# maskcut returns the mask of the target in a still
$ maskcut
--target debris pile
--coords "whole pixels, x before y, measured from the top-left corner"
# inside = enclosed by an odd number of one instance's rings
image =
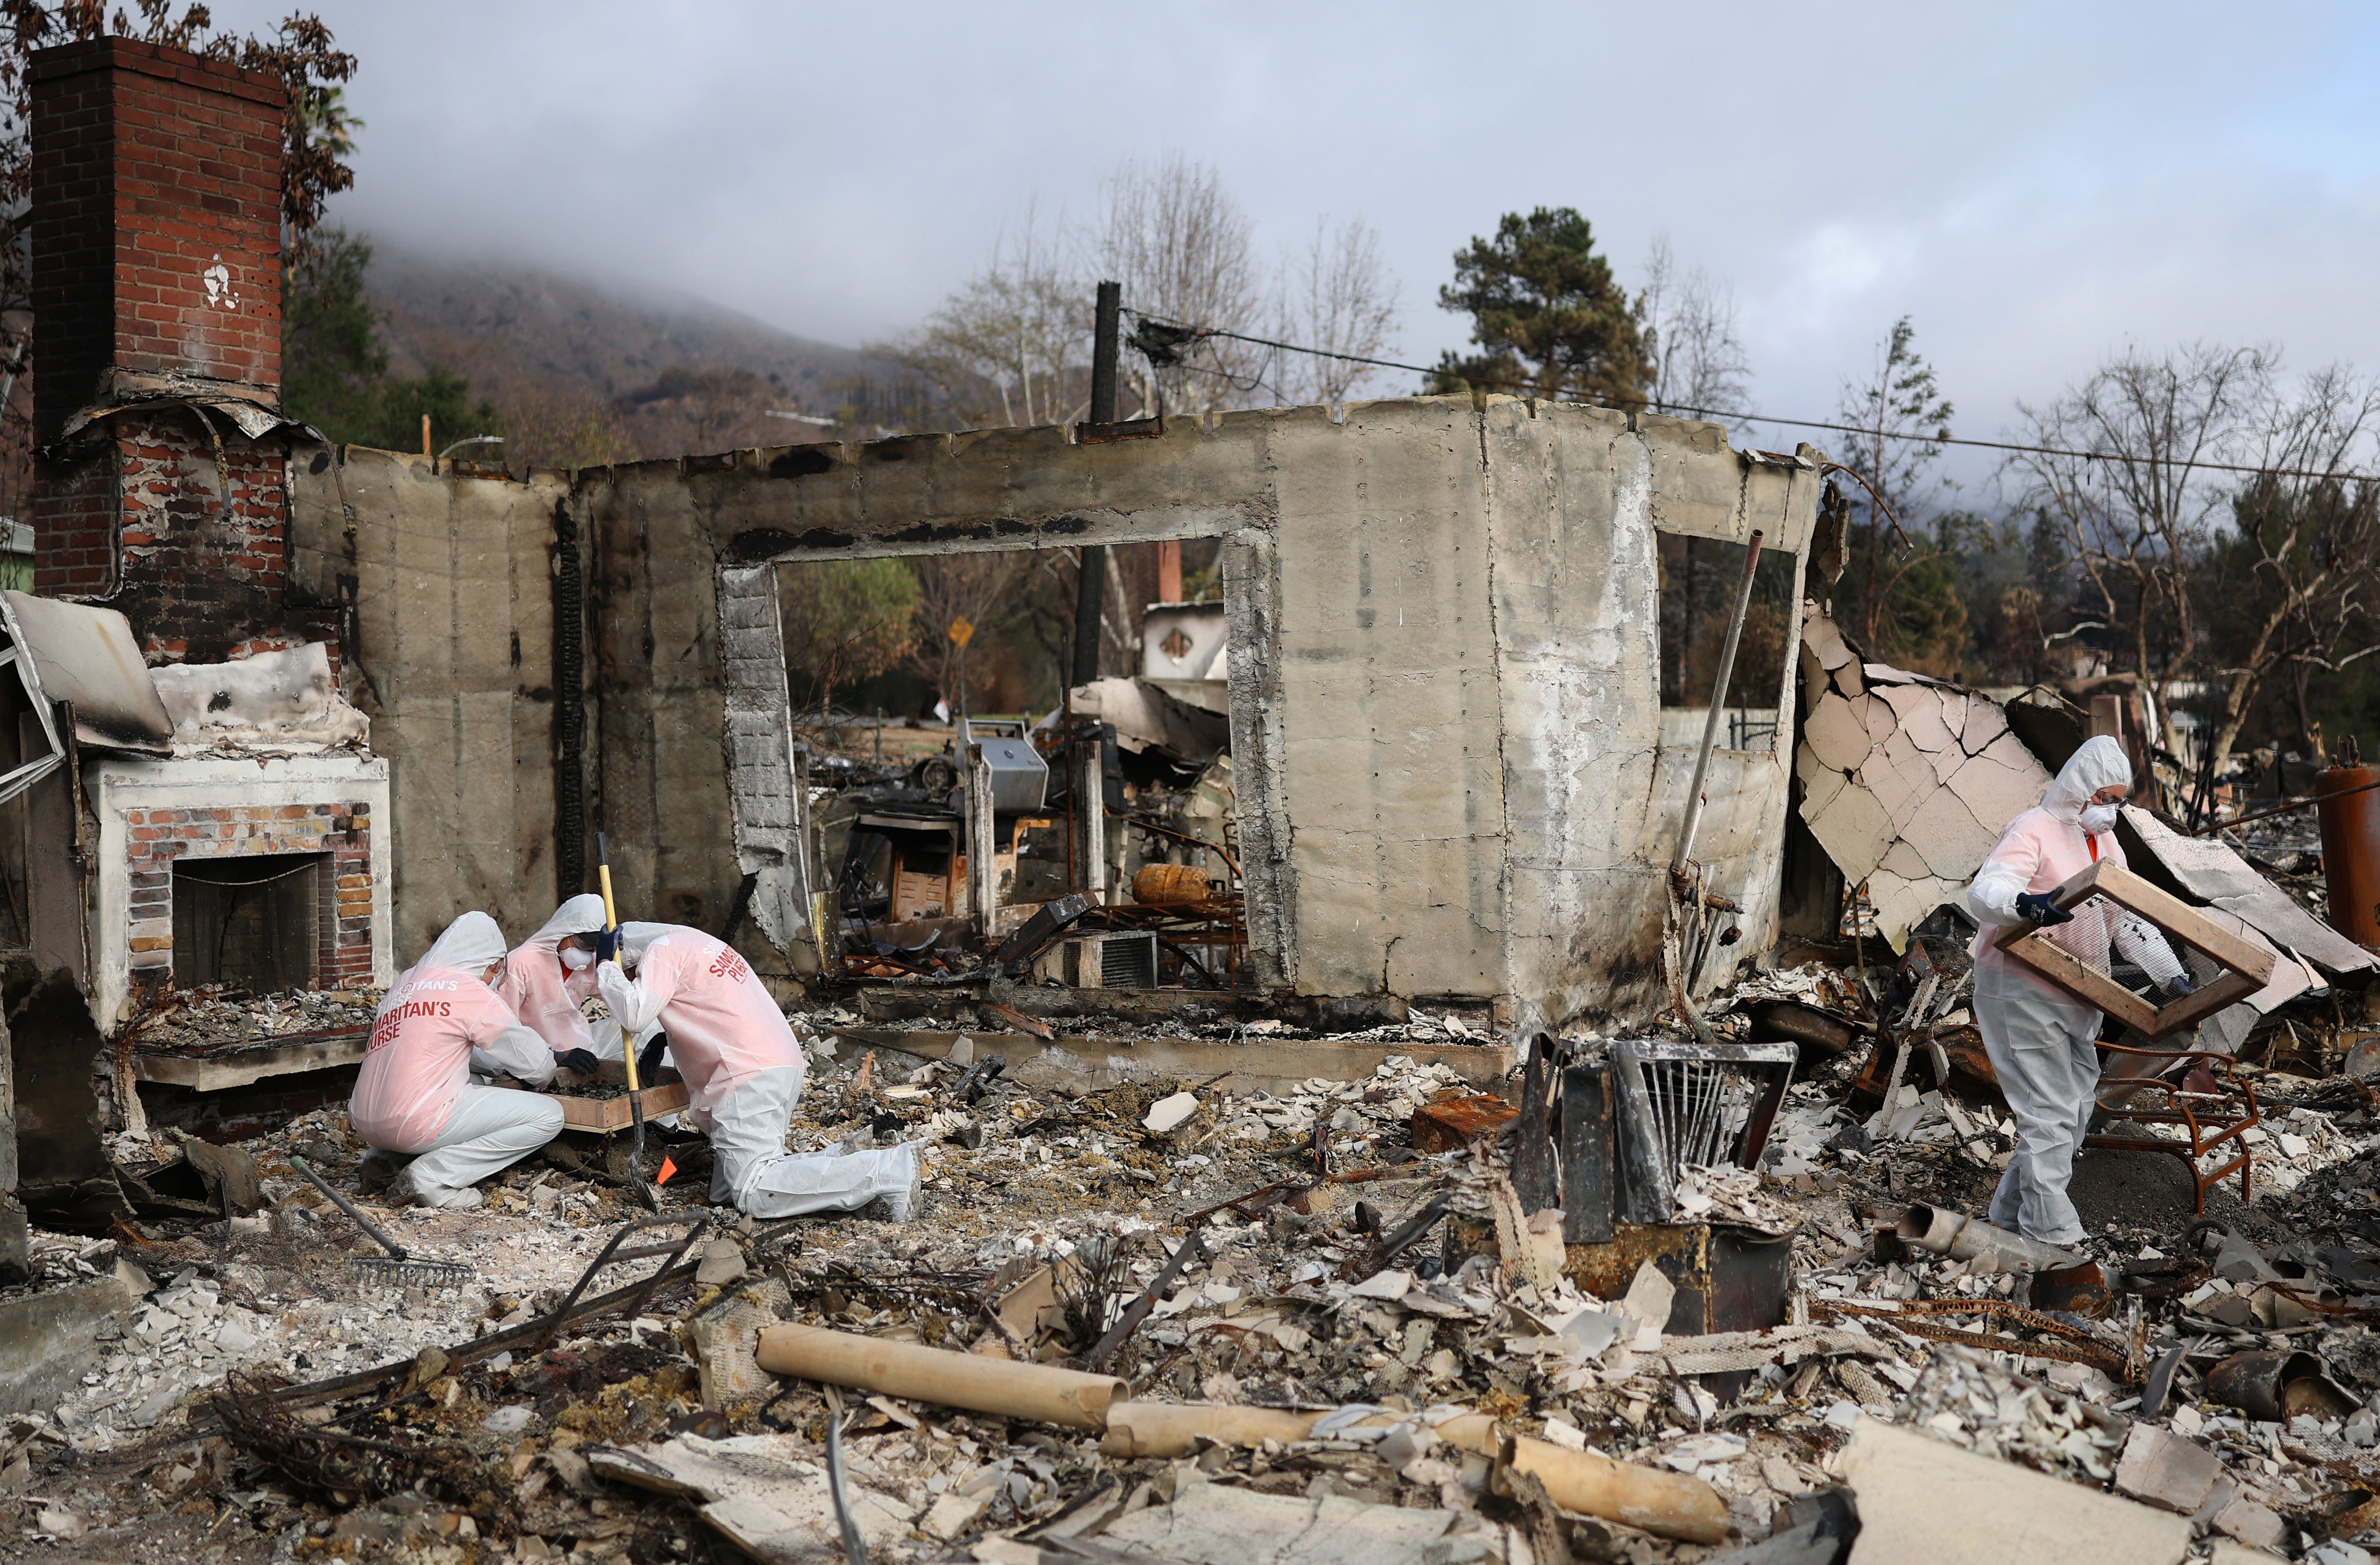
[[[141,1051],[172,1052],[210,1051],[368,1029],[381,994],[371,989],[298,989],[259,995],[230,986],[210,986],[199,989],[148,990],[141,1006],[116,1034]]]
[[[922,1210],[903,1226],[847,1219],[759,1227],[699,1205],[698,1144],[655,1135],[690,1168],[664,1189],[664,1216],[698,1219],[650,1236],[603,1158],[566,1144],[499,1177],[480,1212],[390,1214],[359,1186],[361,1146],[331,1110],[252,1144],[264,1209],[176,1239],[120,1247],[156,1280],[55,1413],[9,1426],[24,1524],[81,1547],[161,1535],[162,1510],[245,1558],[487,1559],[832,1557],[847,1513],[873,1559],[1062,1559],[1142,1549],[1205,1559],[1217,1537],[1268,1538],[1285,1559],[1327,1559],[1350,1537],[1380,1559],[1697,1559],[1777,1533],[1862,1525],[1814,1513],[1865,1427],[1887,1423],[1937,1450],[2022,1468],[2252,1548],[2362,1538],[2380,1377],[2380,1209],[2365,1198],[2380,1152],[2367,1098],[2262,1071],[2253,1203],[2218,1188],[2204,1224],[2164,1159],[2097,1153],[2142,1210],[2097,1216],[2080,1279],[1916,1248],[1911,1210],[1981,1211],[2010,1147],[2006,1115],[1967,1077],[1903,1081],[1895,1115],[1846,1103],[1862,1051],[1823,1052],[1782,1098],[1759,1167],[1682,1164],[1672,1221],[1566,1244],[1560,1213],[1526,1210],[1520,1117],[1442,1063],[1393,1058],[1363,1079],[1240,1093],[1225,1082],[1160,1080],[1067,1096],[1019,1086],[989,1051],[954,1063],[829,1041],[841,1017],[815,1016],[815,1075],[794,1134],[802,1146],[931,1140]],[[1077,1425],[926,1393],[771,1374],[762,1363],[780,1327],[913,1348],[937,1360],[1052,1367],[1121,1386],[1098,1420]],[[1704,1320],[1691,1257],[1650,1244],[1673,1233],[1791,1251],[1760,1325]],[[1801,1003],[1876,1035],[1856,975],[1810,967],[1769,975],[1714,1009],[1723,1032],[1749,1035],[1761,1004]],[[379,1253],[287,1161],[298,1152],[419,1255],[469,1270],[453,1286],[392,1289],[350,1262]],[[44,1273],[92,1275],[115,1264],[109,1241],[42,1239]],[[1659,1480],[1669,1519],[1597,1498]],[[832,1429],[844,1474],[842,1513],[824,1443]],[[1619,1270],[1612,1244],[1650,1246]]]

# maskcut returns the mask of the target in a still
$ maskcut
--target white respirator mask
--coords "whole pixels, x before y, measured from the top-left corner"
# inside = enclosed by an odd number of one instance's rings
[[[2109,831],[2118,821],[2119,806],[2112,805],[2093,805],[2082,809],[2080,816],[2081,824],[2086,831],[2095,834]]]
[[[592,952],[574,947],[561,950],[558,953],[564,965],[573,972],[583,971],[591,965],[593,961]]]

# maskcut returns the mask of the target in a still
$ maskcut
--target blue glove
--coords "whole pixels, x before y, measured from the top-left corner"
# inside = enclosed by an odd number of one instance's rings
[[[616,959],[620,949],[620,935],[617,929],[598,931],[595,936],[595,957],[598,964]]]
[[[2019,915],[2038,926],[2048,927],[2071,921],[2073,915],[2058,907],[2050,896],[2045,893],[2020,893],[2015,900],[2015,907]]]
[[[2185,972],[2163,986],[2163,992],[2168,1001],[2177,1000],[2193,992],[2194,983]]]

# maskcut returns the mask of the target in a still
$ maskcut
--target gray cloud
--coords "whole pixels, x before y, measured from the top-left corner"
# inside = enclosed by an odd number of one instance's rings
[[[1291,242],[1324,212],[1373,223],[1404,286],[1404,357],[1426,361],[1462,333],[1434,304],[1453,249],[1508,209],[1569,203],[1589,214],[1626,278],[1656,233],[1735,286],[1762,407],[1822,416],[1896,316],[1911,314],[1969,433],[1987,435],[2116,346],[2199,338],[2283,343],[2300,365],[2340,357],[2380,367],[2380,322],[2367,279],[2380,228],[2380,23],[2354,6],[2221,7],[2210,5],[1796,6],[852,6],[332,3],[320,8],[364,66],[350,95],[368,124],[345,222],[416,246],[505,255],[713,298],[807,335],[853,343],[911,324],[963,277],[1028,200],[1086,215],[1117,159],[1181,151],[1217,166],[1273,242]],[[216,10],[235,26],[269,22],[281,7],[237,0]]]

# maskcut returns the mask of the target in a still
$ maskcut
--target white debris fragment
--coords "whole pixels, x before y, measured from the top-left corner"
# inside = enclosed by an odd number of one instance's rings
[[[1151,1105],[1142,1122],[1147,1129],[1160,1134],[1171,1132],[1191,1118],[1198,1110],[1199,1100],[1195,1093],[1184,1091],[1160,1099]]]

